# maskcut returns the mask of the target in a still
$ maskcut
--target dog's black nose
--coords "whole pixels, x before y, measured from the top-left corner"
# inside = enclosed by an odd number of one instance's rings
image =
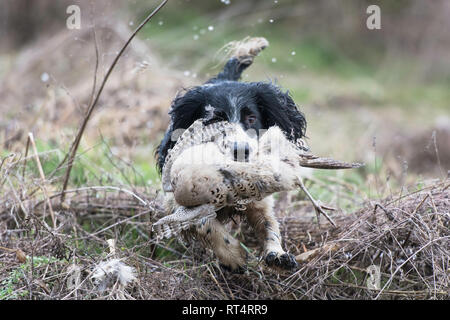
[[[250,147],[248,143],[246,142],[237,142],[237,141],[233,143],[233,151],[234,161],[236,161],[247,162],[249,159]]]

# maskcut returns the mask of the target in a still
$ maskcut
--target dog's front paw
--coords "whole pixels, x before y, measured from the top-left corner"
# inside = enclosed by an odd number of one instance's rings
[[[283,253],[272,252],[274,251],[267,253],[266,257],[265,258],[266,263],[269,267],[273,267],[280,268],[286,270],[291,270],[295,269],[299,266],[298,265],[293,255],[285,252]]]

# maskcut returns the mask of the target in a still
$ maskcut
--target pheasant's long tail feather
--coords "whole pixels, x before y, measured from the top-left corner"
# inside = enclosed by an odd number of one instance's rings
[[[312,156],[313,157],[302,157],[300,161],[300,165],[303,167],[307,167],[321,169],[349,169],[358,168],[364,166],[364,164],[360,163],[349,163],[336,160],[329,158],[316,157]]]

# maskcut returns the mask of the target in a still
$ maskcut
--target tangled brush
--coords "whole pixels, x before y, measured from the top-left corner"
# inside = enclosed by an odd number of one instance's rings
[[[297,261],[303,266],[287,281],[291,288],[308,283],[305,293],[309,298],[328,299],[351,299],[357,296],[361,299],[433,298],[450,298],[450,194],[448,181],[432,185],[423,190],[383,203],[369,204],[355,214],[341,217],[337,222],[339,228],[333,232],[321,232],[298,220],[292,220],[284,224],[284,232],[299,242],[308,242],[305,230],[309,229],[316,241],[316,248],[297,255]],[[323,240],[324,233],[329,239]]]

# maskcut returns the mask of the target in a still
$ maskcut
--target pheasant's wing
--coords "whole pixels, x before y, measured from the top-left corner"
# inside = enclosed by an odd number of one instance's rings
[[[224,178],[224,184],[226,184],[228,192],[226,198],[229,205],[242,204],[260,200],[269,195],[276,192],[292,190],[296,188],[297,174],[296,169],[281,161],[276,163],[270,162],[268,158],[262,158],[261,161],[248,163],[231,161],[222,166],[218,169]]]
[[[181,231],[185,230],[192,226],[202,222],[216,217],[216,213],[214,205],[206,204],[190,208],[182,206],[178,207],[174,213],[170,215],[164,217],[159,220],[153,224],[152,229],[156,234],[156,239],[166,238],[170,238],[179,235]]]

